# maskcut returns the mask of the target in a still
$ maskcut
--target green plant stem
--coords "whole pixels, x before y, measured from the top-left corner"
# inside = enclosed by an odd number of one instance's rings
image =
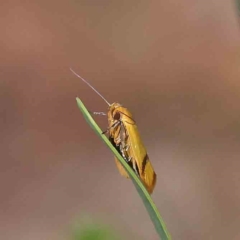
[[[91,127],[104,142],[106,144],[126,170],[137,190],[137,191],[143,202],[152,221],[159,236],[162,240],[171,240],[171,237],[161,216],[158,210],[151,197],[142,183],[135,173],[132,169],[118,152],[108,139],[103,133],[102,135],[102,131],[93,119],[89,112],[82,102],[79,98],[76,98],[77,104],[83,115],[86,120]]]

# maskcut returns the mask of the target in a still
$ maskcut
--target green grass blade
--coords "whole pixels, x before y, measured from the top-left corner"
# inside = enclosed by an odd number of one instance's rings
[[[111,143],[108,139],[103,133],[102,135],[102,131],[93,119],[86,108],[82,102],[79,98],[76,98],[77,102],[77,104],[83,115],[86,120],[91,127],[97,134],[105,143],[117,158],[123,166],[127,172],[135,186],[143,202],[152,221],[158,234],[162,240],[169,240],[172,238],[167,230],[166,226],[158,211],[158,210],[151,197],[140,180],[132,169],[126,162]]]

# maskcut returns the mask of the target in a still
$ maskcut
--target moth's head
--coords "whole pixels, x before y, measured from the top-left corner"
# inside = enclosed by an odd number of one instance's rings
[[[127,108],[123,107],[121,104],[117,103],[114,103],[109,106],[108,116],[109,122],[122,121],[122,122],[127,121],[129,123],[134,124],[135,122],[132,115]]]
[[[123,108],[121,104],[117,103],[112,103],[109,107],[108,115],[109,119],[110,120],[114,121],[115,120],[120,120],[121,116],[121,109]]]

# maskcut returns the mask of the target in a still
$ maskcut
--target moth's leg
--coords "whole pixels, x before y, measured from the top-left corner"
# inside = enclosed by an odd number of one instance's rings
[[[112,124],[113,125],[109,128],[114,128],[121,124],[121,121],[120,120],[116,120],[116,122]]]
[[[127,132],[124,125],[122,121],[121,120],[121,124],[120,128],[118,128],[119,131],[120,129],[119,134],[117,138],[117,141],[115,142],[119,142],[120,146],[120,150],[122,155],[123,156],[127,163],[131,162],[131,158],[132,159],[129,155],[128,150],[130,146],[129,145],[127,142],[127,138],[128,138]]]
[[[121,151],[122,158],[123,157],[126,161],[127,163],[128,161],[128,160],[124,152],[125,151]]]
[[[124,151],[128,152],[127,151],[129,150],[130,146],[129,144],[124,146]]]
[[[117,146],[120,146],[121,149],[123,149],[124,143],[123,138],[122,140],[121,136],[122,122],[120,122],[120,127],[119,125],[115,126],[114,130],[114,134],[115,138],[114,140]]]
[[[120,144],[117,145],[121,144],[121,148],[124,152],[126,148],[126,145],[128,136],[124,125],[122,121],[118,121],[120,122],[120,127],[118,126],[116,126],[116,131],[114,133],[115,137],[116,136],[115,138],[115,142]]]
[[[133,167],[133,169],[138,177],[139,177],[139,173],[138,169],[136,165],[136,162],[134,161],[132,161]]]
[[[109,129],[108,129],[104,131],[103,130],[102,134],[105,134],[109,132]]]
[[[117,127],[120,123],[121,125],[121,121],[116,121],[113,125],[108,128],[106,129],[108,130],[103,131],[102,134],[107,134],[105,133],[109,132],[110,129],[113,128]]]

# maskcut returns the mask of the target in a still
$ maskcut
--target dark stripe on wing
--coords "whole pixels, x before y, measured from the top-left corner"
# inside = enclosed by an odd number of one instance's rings
[[[149,161],[149,158],[147,152],[143,159],[142,166],[142,175],[145,171],[146,166]]]
[[[153,186],[155,186],[156,182],[156,180],[157,176],[155,172],[154,171],[153,182]]]

